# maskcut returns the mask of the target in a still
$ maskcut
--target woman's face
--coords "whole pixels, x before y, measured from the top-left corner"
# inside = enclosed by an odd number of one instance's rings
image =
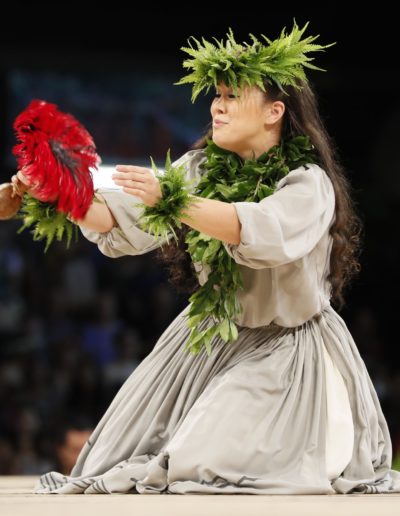
[[[217,88],[215,97],[211,105],[211,109],[213,134],[212,139],[219,147],[236,153],[245,158],[250,158],[254,153],[257,157],[267,150],[270,145],[275,143],[271,141],[271,131],[276,122],[283,112],[278,116],[271,113],[271,103],[267,101],[265,94],[260,88],[253,86],[240,89],[236,97],[231,88],[220,82]],[[276,129],[273,136],[276,140]]]

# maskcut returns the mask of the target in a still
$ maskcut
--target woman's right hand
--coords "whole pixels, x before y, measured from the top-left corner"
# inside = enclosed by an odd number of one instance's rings
[[[43,201],[45,200],[42,196],[38,195],[36,191],[37,185],[33,185],[28,181],[30,180],[26,177],[20,169],[17,173],[12,176],[11,181],[16,187],[17,191],[21,191],[21,182],[22,184],[22,188],[23,192],[26,192],[33,197]]]

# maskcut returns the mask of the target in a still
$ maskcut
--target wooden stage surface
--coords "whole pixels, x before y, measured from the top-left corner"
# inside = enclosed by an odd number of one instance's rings
[[[96,516],[215,516],[331,516],[393,516],[400,515],[400,494],[363,495],[359,494],[342,495],[185,495],[162,494],[158,495],[141,495],[137,494],[85,495],[35,494],[30,492],[38,480],[38,476],[0,476],[0,516],[9,516]]]

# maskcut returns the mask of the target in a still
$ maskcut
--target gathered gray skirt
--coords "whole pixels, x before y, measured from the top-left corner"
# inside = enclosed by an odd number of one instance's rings
[[[184,316],[189,311],[189,304],[172,322],[159,338],[153,350],[133,371],[119,390],[81,451],[69,476],[53,471],[41,475],[32,492],[39,494],[97,494],[124,493],[128,494],[195,493],[218,494],[297,494],[374,493],[400,493],[400,472],[392,470],[392,446],[386,421],[366,366],[344,321],[330,305],[299,327],[287,328],[273,324],[257,328],[238,327],[240,337],[229,345],[219,338],[214,338],[211,357],[204,350],[196,356],[183,349],[189,333]],[[210,317],[201,323],[203,329],[214,321]]]

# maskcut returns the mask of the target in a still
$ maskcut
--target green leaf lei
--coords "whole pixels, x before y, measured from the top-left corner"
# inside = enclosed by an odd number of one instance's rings
[[[31,232],[34,241],[46,239],[46,243],[44,253],[46,253],[50,245],[54,240],[61,241],[65,235],[67,239],[66,246],[68,250],[73,237],[76,243],[78,240],[78,224],[71,219],[69,219],[67,214],[56,210],[56,203],[38,200],[25,191],[21,206],[14,218],[23,220],[23,225],[18,229],[17,234],[21,233],[25,229],[33,225],[34,227]],[[102,202],[94,196],[93,202]]]
[[[16,218],[23,219],[23,224],[17,231],[18,234],[27,228],[34,224],[35,226],[32,232],[33,240],[36,241],[46,238],[46,244],[44,252],[46,253],[50,245],[55,237],[59,242],[65,234],[67,238],[67,249],[74,235],[77,242],[77,227],[66,218],[66,214],[61,212],[57,212],[55,204],[41,201],[33,197],[29,193],[24,193],[23,202]]]
[[[171,165],[170,151],[168,151],[164,168],[166,174],[160,174],[152,158],[151,159],[152,168],[159,182],[163,194],[156,207],[150,207],[143,203],[138,203],[137,206],[142,207],[144,211],[138,222],[142,225],[143,228],[154,236],[159,237],[162,242],[168,242],[171,232],[176,242],[178,238],[173,227],[181,228],[182,224],[180,220],[181,214],[181,210],[191,205],[192,199],[190,192],[193,181],[188,181],[185,177],[185,164],[175,167]]]
[[[153,163],[163,196],[157,204],[151,207],[142,203],[137,205],[144,208],[138,221],[143,230],[169,241],[169,232],[177,240],[173,226],[181,227],[180,217],[191,218],[183,210],[196,200],[195,196],[208,198],[230,203],[238,201],[257,202],[275,192],[277,182],[295,168],[317,161],[317,154],[308,136],[298,136],[287,140],[283,140],[256,159],[242,159],[236,154],[220,148],[212,141],[208,139],[205,151],[207,159],[201,166],[205,170],[194,192],[194,197],[190,192],[191,183],[185,180],[185,166],[172,167],[168,154],[164,174],[158,174]],[[233,320],[243,310],[236,296],[237,289],[243,289],[243,283],[239,266],[227,252],[222,241],[213,238],[195,229],[188,231],[185,239],[192,261],[209,265],[210,271],[206,283],[198,288],[189,299],[190,303],[187,325],[191,330],[184,349],[196,354],[204,347],[211,355],[211,340],[218,334],[226,343],[236,340],[239,332]],[[207,317],[212,317],[215,324],[203,329],[202,324]]]

